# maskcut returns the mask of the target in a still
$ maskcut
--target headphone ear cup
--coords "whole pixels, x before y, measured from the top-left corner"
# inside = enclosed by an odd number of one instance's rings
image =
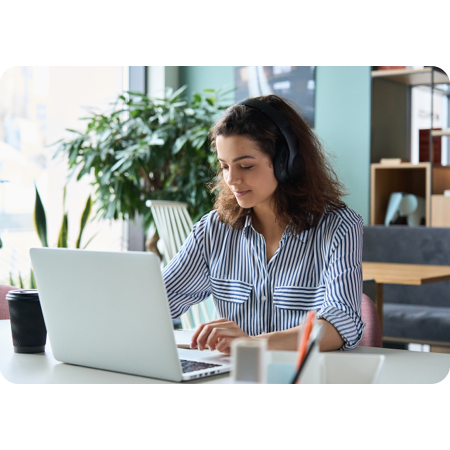
[[[273,161],[274,169],[274,173],[277,180],[284,183],[289,182],[291,179],[288,169],[289,153],[289,149],[285,145],[281,145],[277,150],[275,157]]]

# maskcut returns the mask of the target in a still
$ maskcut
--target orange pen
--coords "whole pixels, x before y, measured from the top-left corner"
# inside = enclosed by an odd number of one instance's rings
[[[310,335],[312,330],[315,317],[316,313],[315,311],[309,310],[307,314],[302,334],[300,338],[299,348],[298,351],[296,363],[296,370],[297,372],[306,354]]]

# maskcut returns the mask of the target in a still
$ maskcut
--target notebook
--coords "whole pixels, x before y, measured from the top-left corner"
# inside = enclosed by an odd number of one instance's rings
[[[175,340],[178,348],[190,348],[190,342],[191,344],[193,333],[194,335],[195,330],[174,330]],[[209,348],[207,344],[206,343],[205,348]]]
[[[177,347],[159,260],[155,254],[147,252],[106,252],[68,249],[32,248],[30,252],[37,287],[50,342],[55,359],[62,362],[100,369],[173,381],[182,381],[227,372],[231,369],[230,357],[217,352],[193,350]],[[202,363],[198,369],[196,362]]]

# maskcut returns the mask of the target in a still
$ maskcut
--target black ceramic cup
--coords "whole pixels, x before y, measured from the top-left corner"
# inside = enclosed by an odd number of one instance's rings
[[[12,336],[14,352],[19,353],[40,353],[45,351],[47,332],[41,308],[37,290],[11,290],[6,296],[9,307]]]

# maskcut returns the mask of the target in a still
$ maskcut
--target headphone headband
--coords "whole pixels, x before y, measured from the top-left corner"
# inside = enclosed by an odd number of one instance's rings
[[[258,110],[267,116],[276,124],[283,136],[287,144],[287,152],[282,149],[277,149],[277,153],[273,161],[277,163],[275,166],[275,174],[278,180],[282,182],[287,182],[292,181],[299,176],[299,171],[294,168],[294,160],[300,156],[297,138],[290,125],[282,113],[272,106],[264,101],[253,99],[248,99],[238,103],[238,105],[244,105]]]

